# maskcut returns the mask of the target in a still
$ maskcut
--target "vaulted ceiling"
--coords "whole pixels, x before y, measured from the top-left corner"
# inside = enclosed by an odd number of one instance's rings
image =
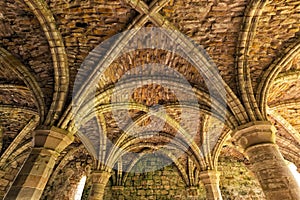
[[[88,152],[104,162],[112,156],[117,158],[123,152],[113,152],[112,143],[133,153],[152,152],[164,147],[168,150],[167,156],[185,160],[193,160],[196,166],[201,169],[215,167],[218,155],[225,144],[230,146],[230,132],[240,125],[251,121],[269,120],[277,127],[277,142],[285,158],[300,167],[299,153],[300,147],[300,59],[300,2],[296,0],[161,0],[146,1],[126,0],[1,0],[0,5],[0,105],[1,151],[0,167],[3,171],[14,159],[24,159],[31,146],[31,134],[34,129],[54,126],[74,132],[77,136],[75,141],[58,159],[57,166],[63,166],[69,151],[80,147],[83,154]],[[118,50],[131,41],[130,37],[124,36],[119,41],[109,44],[106,49],[94,49],[117,34],[127,30],[132,34],[146,36],[147,32],[131,30],[144,30],[143,27],[152,28],[160,28],[185,35],[189,40],[182,39],[180,43],[190,49],[191,59],[198,59],[200,62],[193,62],[171,51],[153,48],[139,49],[118,54]],[[185,88],[184,84],[176,81],[176,74],[168,73],[168,78],[163,67],[144,67],[154,63],[166,66],[178,73],[188,82],[195,97],[197,106],[192,106],[190,93]],[[135,76],[142,73],[152,75],[146,84],[137,87]],[[128,102],[117,101],[113,106],[113,89],[120,84],[120,98]],[[159,34],[154,37],[150,35],[149,41],[159,43],[164,40],[164,36]],[[96,99],[89,99],[88,92],[91,87],[95,88]],[[83,61],[88,57],[96,60],[100,65]],[[234,147],[226,147],[229,153],[235,156]],[[111,141],[110,145],[103,141],[103,134]],[[188,113],[189,117],[183,120],[182,113]],[[178,149],[188,153],[179,156]],[[127,155],[129,159],[136,160],[135,155]],[[97,71],[102,73],[101,78],[94,75]],[[224,96],[217,88],[223,86]],[[128,75],[124,83],[120,83],[123,77]],[[74,111],[74,97],[78,104]],[[81,128],[75,127],[79,119]],[[196,152],[202,152],[204,156],[199,156]],[[91,82],[82,80],[97,80]],[[82,142],[88,147],[83,147]]]

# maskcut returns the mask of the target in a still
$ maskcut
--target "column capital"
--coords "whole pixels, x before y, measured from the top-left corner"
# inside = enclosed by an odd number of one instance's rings
[[[91,173],[92,177],[92,183],[100,183],[107,182],[107,181],[110,177],[112,174],[112,170],[106,169],[108,170],[96,170]]]
[[[264,121],[255,121],[240,126],[235,129],[232,133],[233,140],[237,143],[236,144],[244,150],[252,146],[260,144],[266,144],[266,143],[270,144],[275,144],[275,138],[276,128],[270,123],[272,122]]]
[[[91,173],[91,177],[92,185],[88,199],[91,200],[102,200],[104,195],[106,185],[109,180],[109,179],[112,174],[112,170],[110,169],[106,169],[104,170],[96,170]]]
[[[59,153],[64,150],[67,146],[73,142],[74,138],[73,134],[67,131],[53,126],[51,129],[47,130],[35,130],[33,133],[33,144],[35,148],[44,148],[55,151]]]

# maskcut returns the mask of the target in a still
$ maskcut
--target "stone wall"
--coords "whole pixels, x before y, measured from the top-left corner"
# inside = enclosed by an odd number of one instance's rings
[[[165,200],[170,199],[179,200],[188,199],[187,195],[188,197],[186,185],[181,177],[177,167],[173,164],[166,166],[161,169],[158,169],[152,172],[150,168],[155,169],[163,162],[166,162],[165,158],[159,157],[152,157],[151,159],[147,158],[141,159],[135,166],[131,171],[149,171],[145,173],[136,173],[130,172],[125,182],[125,186],[123,190],[123,199],[127,200],[149,200],[154,199]],[[112,187],[108,185],[106,188],[105,200],[116,200],[117,198],[122,199],[120,196],[116,197],[115,193],[119,191],[110,188]],[[205,188],[201,187],[198,191],[203,194]]]
[[[130,200],[147,200],[151,199],[166,200],[179,200],[192,199],[188,197],[188,188],[182,179],[176,167],[174,164],[167,166],[162,169],[151,172],[143,173],[130,173],[125,182],[125,187],[120,191],[120,187],[114,188],[112,185],[112,178],[107,185],[104,200],[115,200],[119,199]],[[237,158],[224,157],[220,157],[218,169],[220,170],[220,188],[222,196],[224,200],[261,200],[265,199],[263,192],[257,180],[254,175],[243,162],[236,159]],[[156,164],[145,160],[140,160],[135,167],[136,168],[146,167],[148,168]],[[199,196],[196,200],[206,200],[206,195],[202,183],[198,190]]]
[[[145,157],[137,162],[125,180],[123,178],[124,187],[115,187],[116,177],[112,176],[106,188],[104,200],[149,200],[153,199],[160,200],[196,200],[193,198],[189,197],[189,188],[183,180],[176,166],[173,163],[162,168],[151,171],[159,166],[163,162],[170,163],[165,157],[154,157],[145,159]],[[261,188],[253,173],[249,169],[250,165],[246,165],[243,160],[227,156],[220,156],[218,168],[220,172],[220,188],[223,200],[261,200],[265,199]],[[81,157],[74,154],[75,158],[66,164],[64,168],[60,170],[55,177],[51,177],[41,199],[64,199],[66,200],[73,199],[78,184],[83,174],[87,175],[88,179],[84,191],[82,198],[83,200],[88,199],[90,188],[90,176],[89,164],[91,161],[89,157]],[[198,188],[198,196],[197,200],[206,200],[206,193],[202,182]],[[7,187],[5,177],[9,177],[7,171],[1,179],[0,187],[3,191],[1,196],[3,196]],[[17,172],[12,172],[12,179]],[[136,173],[138,172],[149,171],[144,173]]]
[[[151,158],[147,157],[143,157],[130,171],[126,179],[123,172],[123,186],[115,186],[117,181],[116,176],[113,175],[106,186],[104,200],[191,200],[206,200],[205,188],[201,182],[198,188],[198,198],[190,198],[190,189],[183,180],[177,168],[174,164],[170,164],[158,170],[162,163],[171,163],[166,157],[156,157],[152,156]],[[219,159],[218,169],[220,172],[220,188],[223,200],[261,200],[266,199],[258,182],[253,173],[249,170],[250,165],[245,164],[242,159],[222,155]],[[89,170],[86,170],[88,165],[86,159],[82,158],[78,158],[68,163],[57,175],[50,184],[48,183],[42,199],[73,199],[76,188],[83,174],[89,175],[82,198],[83,200],[88,199],[89,192],[91,187],[90,183]]]
[[[250,165],[246,166],[243,162],[231,157],[220,157],[219,160],[218,170],[220,171],[220,188],[222,196],[224,200],[242,200],[246,199],[257,200],[261,200],[265,199],[265,198],[260,185],[258,181],[254,175],[249,169]]]

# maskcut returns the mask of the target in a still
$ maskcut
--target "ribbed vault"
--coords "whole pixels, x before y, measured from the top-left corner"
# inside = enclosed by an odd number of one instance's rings
[[[118,186],[125,184],[130,172],[140,160],[150,155],[159,155],[172,163],[186,186],[190,187],[199,185],[200,171],[217,169],[220,155],[231,157],[248,166],[248,160],[233,144],[230,136],[240,126],[252,121],[270,121],[276,128],[277,143],[283,156],[300,168],[299,154],[300,136],[300,33],[300,2],[296,0],[217,0],[155,0],[151,1],[123,0],[102,1],[98,0],[75,1],[71,0],[2,0],[0,6],[0,177],[5,183],[0,192],[2,198],[32,148],[32,135],[36,129],[48,129],[54,125],[75,135],[74,141],[58,156],[43,199],[57,198],[50,190],[61,174],[66,174],[74,182],[65,184],[65,188],[76,183],[83,174],[89,175],[92,169],[107,170],[106,164],[115,169],[111,183]],[[76,168],[78,174],[72,174],[65,169]],[[125,174],[118,174],[118,170],[125,170]]]

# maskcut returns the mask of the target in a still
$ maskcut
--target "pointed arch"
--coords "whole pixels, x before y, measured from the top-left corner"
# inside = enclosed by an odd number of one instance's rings
[[[290,136],[300,143],[300,134],[288,121],[277,112],[276,111],[275,109],[267,108],[267,112],[270,116],[272,118],[277,122],[287,131]]]
[[[53,100],[49,111],[46,118],[45,117],[44,125],[54,125],[54,123],[60,116],[67,98],[69,87],[69,72],[68,65],[67,56],[61,34],[56,27],[55,19],[54,18],[46,3],[44,1],[34,0],[23,0],[32,11],[39,21],[42,28],[48,41],[50,48],[52,58],[53,62],[54,72],[54,89]]]
[[[261,113],[257,105],[257,102],[254,95],[252,86],[252,82],[250,74],[250,70],[248,67],[248,57],[252,43],[260,17],[265,6],[267,2],[266,0],[251,0],[246,9],[245,14],[243,21],[243,26],[239,36],[237,49],[236,52],[237,55],[235,64],[236,62],[238,76],[239,90],[241,94],[243,103],[244,103],[250,121],[262,120]]]
[[[139,105],[135,103],[125,103],[117,105],[118,104],[103,104],[103,100],[107,99],[111,96],[114,91],[113,86],[108,86],[107,89],[97,93],[95,96],[85,102],[82,107],[77,110],[77,113],[72,113],[74,114],[67,116],[70,118],[63,118],[59,123],[62,128],[67,128],[70,121],[74,121],[76,117],[91,119],[87,116],[93,116],[95,111],[102,113],[110,111],[114,108],[115,109],[125,109],[129,107],[132,109],[139,109],[144,111],[148,111],[147,107]],[[225,121],[226,125],[232,128],[238,126],[238,121],[235,119],[239,117],[234,115],[234,113],[230,112],[223,104],[213,97],[211,97],[205,92],[199,89],[194,87],[193,90],[197,98],[203,102],[196,105],[188,104],[188,101],[186,105],[183,103],[185,102],[179,103],[183,105],[176,105],[168,104],[165,106],[170,108],[178,106],[194,108],[206,114],[211,115],[221,120]],[[173,80],[167,80],[163,80],[168,84],[172,85],[178,89],[179,91],[184,93],[186,89],[183,87],[178,86],[177,82]],[[131,86],[132,82],[128,82],[127,84],[124,84],[124,88]],[[214,99],[211,103],[210,99]],[[212,110],[216,112],[214,114]],[[96,100],[92,99],[95,98]]]
[[[161,153],[166,156],[170,158],[173,162],[181,176],[185,184],[188,185],[188,176],[184,168],[184,167],[171,152],[162,151]],[[141,160],[144,155],[145,154],[139,154],[137,158],[136,158],[132,161],[130,166],[129,166],[124,174],[122,182],[123,185],[125,185],[125,183],[130,172],[132,168],[136,165],[139,160]]]
[[[18,134],[14,139],[7,149],[4,152],[1,156],[0,161],[0,168],[1,168],[6,165],[5,164],[14,151],[16,151],[16,147],[19,145],[26,135],[27,135],[38,126],[39,118],[36,114],[36,116],[34,116],[22,130]],[[9,110],[10,112],[15,109],[14,108],[10,108]],[[0,105],[0,107],[0,112],[2,109]],[[27,111],[22,111],[25,112]]]
[[[68,163],[74,156],[76,153],[84,149],[84,145],[81,145],[79,146],[75,148],[74,148],[67,153],[54,169],[50,178],[48,182],[48,185],[52,185],[52,184],[55,180],[55,179],[59,173]]]
[[[257,100],[258,98],[259,107],[264,117],[267,118],[267,100],[268,94],[276,78],[283,68],[291,61],[297,56],[300,54],[300,37],[298,37],[297,41],[286,48],[284,52],[286,52],[285,54],[274,61],[268,68],[262,76],[262,79],[258,87]]]
[[[198,46],[197,46],[176,30],[175,31],[163,30],[164,34],[170,39],[173,46],[179,46],[182,54],[187,56],[188,61],[192,63],[196,68],[204,77],[206,82],[215,89],[219,99],[227,104],[239,123],[239,125],[248,121],[245,109],[244,108],[239,100],[224,81],[219,74],[216,67],[208,57],[205,51]],[[92,66],[93,70],[91,74],[84,76],[87,77],[83,83],[81,83],[79,88],[77,88],[73,99],[76,105],[73,109],[73,113],[76,113],[85,101],[91,91],[92,84],[96,83],[99,77],[111,64],[120,54],[125,53],[133,49],[128,46],[128,42],[135,36],[140,29],[135,29],[124,33],[115,37],[114,36],[113,45],[108,42],[100,45],[93,50],[85,60],[84,65],[96,65]],[[67,111],[64,115],[69,119],[72,114],[71,109],[72,109],[70,104]],[[103,53],[102,45],[111,45],[110,49]],[[92,60],[92,62],[88,61]]]
[[[26,85],[31,91],[35,100],[36,105],[39,113],[40,119],[42,122],[45,117],[46,108],[44,100],[44,95],[36,79],[32,73],[16,58],[6,50],[4,48],[0,47],[0,63],[15,73]]]

